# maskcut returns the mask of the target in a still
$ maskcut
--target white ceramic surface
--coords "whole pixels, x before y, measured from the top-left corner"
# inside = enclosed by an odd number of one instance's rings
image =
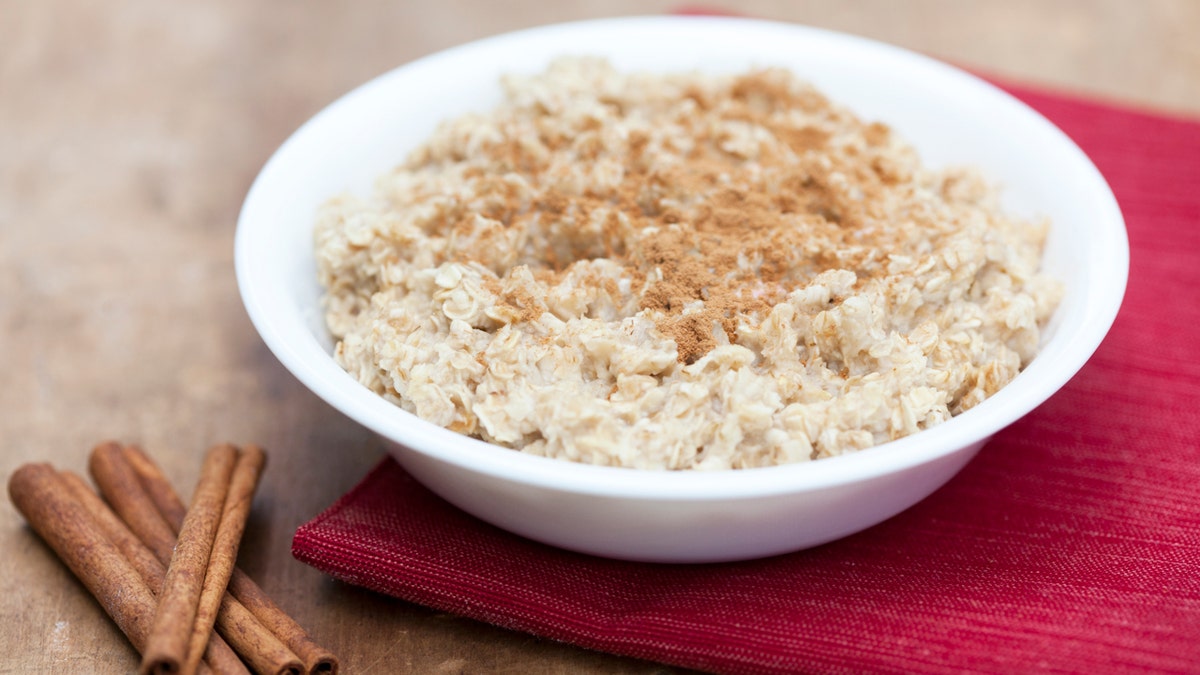
[[[239,285],[249,316],[271,350],[296,377],[335,408],[388,440],[397,459],[419,480],[459,507],[512,531],[550,544],[606,556],[647,561],[694,562],[746,559],[806,548],[862,530],[916,503],[952,477],[994,433],[1026,414],[1060,388],[1089,358],[1114,320],[1124,291],[1129,252],[1122,217],[1107,184],[1085,155],[1059,130],[1023,104],[981,80],[923,56],[859,38],[809,28],[742,19],[665,17],[620,19],[551,26],[495,37],[432,55],[389,72],[342,97],[300,128],[269,160],[249,192],[238,223],[235,258]],[[598,467],[528,456],[465,437],[417,419],[363,388],[333,362],[320,310],[311,235],[317,204],[340,192],[367,192],[374,177],[393,167],[446,116],[488,108],[499,99],[498,77],[504,72],[534,72],[560,54],[605,55],[620,69],[732,72],[755,66],[785,66],[864,118],[885,121],[917,148],[927,165],[971,164],[1003,186],[1005,206],[1018,213],[1050,217],[1054,223],[1045,254],[1045,269],[1065,282],[1068,292],[1051,325],[1043,351],[1014,382],[978,407],[933,429],[859,453],[797,465],[737,471],[666,473]]]

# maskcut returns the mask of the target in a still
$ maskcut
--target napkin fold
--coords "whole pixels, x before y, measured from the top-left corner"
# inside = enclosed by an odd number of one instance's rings
[[[955,479],[917,506],[865,532],[810,550],[758,561],[686,566],[629,563],[567,552],[503,532],[452,507],[415,482],[391,459],[384,460],[355,488],[295,533],[294,557],[342,580],[422,605],[585,647],[686,667],[729,673],[819,672],[1114,671],[1194,672],[1200,665],[1200,270],[1200,123],[1018,86],[1005,87],[1063,128],[1090,156],[1111,184],[1127,220],[1133,258],[1125,303],[1109,336],[1083,370],[1052,399],[995,437]]]

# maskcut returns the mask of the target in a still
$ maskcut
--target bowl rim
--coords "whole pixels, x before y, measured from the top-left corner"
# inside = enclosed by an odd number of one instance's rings
[[[759,498],[835,487],[916,467],[967,448],[986,439],[1040,405],[1074,376],[1095,351],[1116,318],[1126,287],[1129,257],[1127,234],[1119,206],[1103,176],[1073,140],[1029,106],[999,88],[967,72],[921,54],[857,36],[812,27],[746,18],[702,16],[663,16],[589,20],[546,25],[497,35],[436,52],[385,72],[334,100],[296,130],[271,156],[253,182],[239,215],[235,237],[235,268],[239,290],[249,318],[267,346],[284,367],[320,398],[348,417],[390,441],[465,470],[551,490],[628,499],[683,502]],[[1105,216],[1097,225],[1106,273],[1095,278],[1101,288],[1088,290],[1098,300],[1078,325],[1062,327],[1046,345],[1071,338],[1072,351],[1052,361],[1036,357],[1017,378],[978,406],[939,425],[893,441],[845,455],[785,465],[745,469],[669,471],[600,466],[529,455],[470,438],[418,418],[361,385],[326,356],[336,372],[311,360],[311,346],[284,326],[263,289],[263,276],[254,258],[253,232],[263,215],[263,194],[289,147],[331,115],[377,87],[385,87],[405,73],[438,67],[445,60],[581,30],[636,30],[667,28],[687,31],[689,26],[703,26],[705,30],[760,31],[841,43],[904,62],[923,76],[943,79],[993,103],[1009,107],[1012,114],[1032,119],[1079,172],[1075,177]]]

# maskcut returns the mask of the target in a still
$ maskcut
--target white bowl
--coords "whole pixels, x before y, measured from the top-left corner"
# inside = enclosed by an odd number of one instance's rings
[[[615,558],[667,562],[706,562],[754,558],[811,547],[871,527],[923,499],[957,473],[992,435],[1027,413],[1057,391],[1089,358],[1113,322],[1125,289],[1129,252],[1121,213],[1104,179],[1084,154],[1052,124],[1006,93],[957,69],[913,53],[860,38],[809,28],[743,19],[665,17],[606,20],[549,26],[495,37],[434,54],[380,76],[339,99],[299,129],[269,160],[250,190],[238,222],[235,269],[247,312],[269,348],[300,381],[339,411],[387,439],[397,460],[424,485],[468,512],[518,534],[561,547]],[[755,66],[785,66],[866,119],[884,121],[918,149],[926,165],[970,164],[1001,184],[1005,207],[1019,214],[1048,216],[1054,222],[1045,253],[1045,269],[1066,284],[1066,295],[1049,328],[1042,352],[1016,380],[976,408],[932,429],[858,453],[796,465],[718,472],[654,472],[592,466],[530,456],[459,435],[409,415],[359,384],[333,362],[319,301],[312,241],[315,209],[326,199],[343,191],[368,192],[374,178],[398,164],[444,118],[471,110],[487,110],[500,99],[500,74],[539,71],[554,57],[566,54],[604,55],[620,70],[735,72]]]

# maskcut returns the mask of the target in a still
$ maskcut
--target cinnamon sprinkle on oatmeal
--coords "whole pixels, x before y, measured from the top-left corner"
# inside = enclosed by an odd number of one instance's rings
[[[595,59],[562,59],[541,74],[505,78],[506,99],[494,112],[448,120],[366,199],[334,199],[320,212],[316,241],[330,330],[340,340],[335,357],[366,385],[427,420],[533,454],[594,463],[647,468],[737,468],[809,460],[853,451],[918,431],[975,405],[1014,377],[1036,352],[1039,330],[1055,307],[1059,286],[1037,272],[1045,225],[1011,218],[996,209],[993,191],[968,170],[927,170],[884,123],[861,121],[785,71],[771,68],[735,76],[623,74]]]

